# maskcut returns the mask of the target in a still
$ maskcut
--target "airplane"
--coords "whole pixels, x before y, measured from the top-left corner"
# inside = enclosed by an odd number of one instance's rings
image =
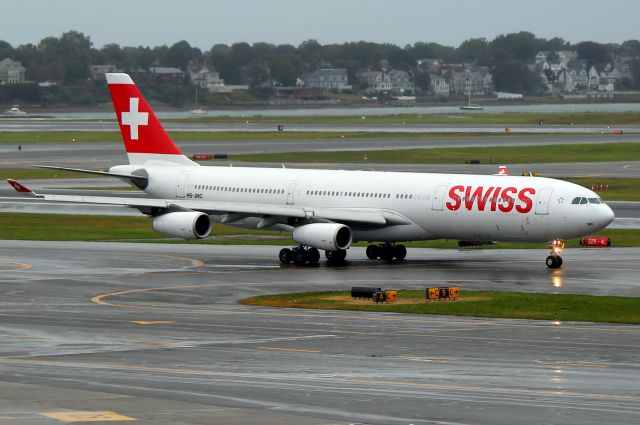
[[[549,242],[550,253],[546,260],[547,268],[561,268],[564,239],[583,237],[604,228],[613,221],[614,213],[593,191],[575,184],[551,178],[512,176],[503,167],[497,175],[480,175],[270,168],[201,166],[184,155],[169,137],[149,105],[127,73],[107,73],[106,77],[129,163],[111,167],[108,172],[53,166],[42,167],[116,177],[144,191],[149,198],[114,197],[38,194],[15,180],[7,180],[17,191],[48,201],[132,207],[149,216],[155,231],[185,239],[202,239],[210,235],[214,222],[245,228],[288,231],[299,246],[282,249],[279,254],[280,263],[318,264],[322,249],[329,263],[344,261],[348,248],[356,241],[368,241],[366,254],[369,259],[402,260],[407,256],[407,248],[399,242],[442,239],[458,240],[461,247],[506,241],[529,242]]]

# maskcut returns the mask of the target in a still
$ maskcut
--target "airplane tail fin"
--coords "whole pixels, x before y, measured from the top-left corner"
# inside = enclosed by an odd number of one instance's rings
[[[159,121],[151,108],[129,75],[125,73],[107,73],[106,77],[124,144],[130,164],[143,164],[149,161],[159,161],[185,165],[199,165],[185,156],[173,142]]]

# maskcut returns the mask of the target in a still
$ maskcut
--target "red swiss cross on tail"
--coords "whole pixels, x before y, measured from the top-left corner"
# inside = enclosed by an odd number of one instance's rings
[[[130,163],[135,164],[141,164],[151,160],[167,161],[187,165],[197,165],[185,157],[175,145],[160,123],[150,107],[128,74],[122,73],[107,73],[106,76],[116,115]]]

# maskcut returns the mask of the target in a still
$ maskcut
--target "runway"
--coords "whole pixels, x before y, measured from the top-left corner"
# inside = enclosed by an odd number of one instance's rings
[[[314,269],[277,265],[277,247],[232,247],[188,245],[0,241],[1,298],[0,421],[15,424],[61,423],[53,418],[90,411],[147,424],[302,424],[511,424],[515,423],[628,424],[640,422],[639,353],[640,327],[623,325],[486,319],[326,311],[282,310],[240,306],[235,301],[248,296],[282,292],[346,289],[359,283],[399,289],[456,283],[466,289],[484,289],[639,296],[640,249],[566,250],[563,270],[546,270],[543,250],[485,251],[410,250],[408,260],[399,264],[368,262],[362,249],[351,248],[346,266],[334,268],[322,264]]]
[[[376,133],[385,132],[408,133],[504,133],[507,126],[512,133],[540,134],[545,133],[599,133],[603,132],[613,134],[615,130],[621,130],[625,133],[640,133],[640,125],[610,125],[558,124],[547,125],[527,124],[477,124],[457,123],[447,124],[415,123],[404,123],[390,124],[368,123],[365,117],[360,124],[345,124],[289,123],[283,124],[285,131],[320,132],[367,132]],[[79,132],[90,131],[119,131],[118,124],[115,118],[107,119],[62,119],[30,118],[10,119],[0,119],[0,131],[75,131]],[[278,124],[254,122],[258,117],[249,116],[240,119],[245,121],[211,123],[183,122],[160,118],[167,132],[268,132],[277,130]],[[460,118],[465,118],[464,115],[456,114]]]
[[[361,150],[365,153],[372,150],[460,147],[478,147],[495,146],[498,155],[500,147],[507,146],[624,142],[637,143],[640,137],[635,135],[617,136],[538,136],[500,137],[465,137],[386,139],[331,139],[327,140],[307,139],[303,140],[253,141],[177,142],[182,151],[189,156],[198,153],[227,153],[230,159],[203,162],[204,165],[227,165],[272,166],[282,167],[282,163],[272,164],[264,163],[248,164],[236,161],[233,155],[253,153],[303,152]],[[0,144],[0,167],[26,168],[32,165],[55,165],[82,168],[102,169],[127,162],[122,143],[101,142],[77,143],[22,143],[20,152],[17,145]],[[543,175],[553,177],[595,176],[640,178],[640,161],[631,160],[608,163],[558,163],[536,164],[509,164],[513,173],[536,171]],[[352,164],[319,164],[315,163],[299,164],[286,163],[290,167],[338,168],[349,169],[368,169],[402,171],[466,173],[495,174],[497,163],[488,163],[489,158],[470,158],[482,161],[480,165],[458,164],[421,164],[413,165],[362,163]]]

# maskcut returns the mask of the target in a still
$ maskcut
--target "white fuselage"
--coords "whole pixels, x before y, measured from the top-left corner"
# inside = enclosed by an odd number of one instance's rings
[[[554,179],[535,177],[357,171],[201,166],[148,166],[144,167],[149,175],[149,184],[145,191],[153,197],[271,205],[293,205],[304,208],[338,208],[391,210],[409,219],[412,224],[401,224],[377,228],[352,226],[354,240],[389,242],[436,239],[453,239],[469,241],[523,241],[536,242],[579,237],[595,232],[607,226],[613,219],[612,211],[595,193],[578,185]],[[243,219],[228,224],[242,227],[255,227],[255,220]],[[583,202],[573,203],[579,197]]]

